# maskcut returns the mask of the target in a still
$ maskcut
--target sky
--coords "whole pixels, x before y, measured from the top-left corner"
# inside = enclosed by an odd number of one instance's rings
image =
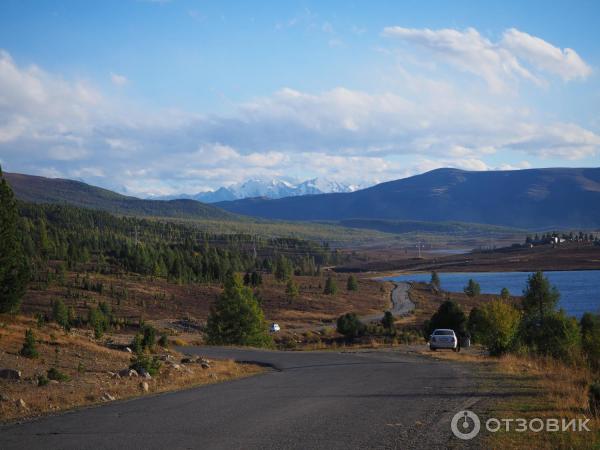
[[[0,4],[0,163],[5,171],[76,179],[132,195],[142,196],[200,192],[256,178],[304,180],[317,177],[363,186],[417,174],[440,167],[454,167],[470,170],[502,170],[556,166],[569,167],[600,166],[600,1],[388,1],[290,1],[124,0],[103,2],[3,0]]]

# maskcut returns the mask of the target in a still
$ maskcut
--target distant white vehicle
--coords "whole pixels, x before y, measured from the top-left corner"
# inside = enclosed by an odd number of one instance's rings
[[[270,331],[271,333],[275,333],[280,331],[280,327],[279,324],[275,323],[272,323],[270,327]]]
[[[451,349],[456,352],[459,351],[458,341],[457,337],[455,333],[452,329],[437,329],[430,335],[429,344],[430,348],[433,352],[438,349]]]

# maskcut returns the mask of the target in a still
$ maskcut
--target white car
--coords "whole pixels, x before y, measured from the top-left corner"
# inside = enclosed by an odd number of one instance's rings
[[[430,348],[433,352],[438,349],[451,349],[454,351],[459,351],[458,339],[455,333],[452,329],[437,329],[430,335],[429,344]]]
[[[280,327],[279,324],[275,323],[272,323],[270,327],[270,331],[271,333],[275,333],[280,331]]]

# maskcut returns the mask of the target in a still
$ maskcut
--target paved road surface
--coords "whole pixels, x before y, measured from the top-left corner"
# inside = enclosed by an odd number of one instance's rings
[[[210,348],[188,348],[187,352],[201,354],[211,358],[220,357],[271,364],[276,369],[259,376],[178,392],[113,403],[99,407],[83,409],[26,423],[0,427],[0,449],[50,449],[145,448],[254,449],[313,448],[334,449],[371,448],[445,448],[451,439],[449,422],[454,413],[472,404],[478,394],[474,385],[476,376],[470,373],[467,366],[434,360],[395,351],[362,351],[351,353],[323,352],[287,352]]]

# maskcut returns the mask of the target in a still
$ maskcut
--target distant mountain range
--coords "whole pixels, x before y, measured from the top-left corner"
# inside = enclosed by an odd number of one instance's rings
[[[535,229],[566,228],[600,228],[600,168],[549,168],[506,171],[466,171],[455,169],[439,169],[415,176],[385,183],[350,193],[338,193],[293,197],[272,200],[259,198],[216,203],[219,207],[235,213],[271,219],[296,220],[325,220],[340,221],[348,219],[367,219],[406,220],[436,222],[453,221],[486,224]]]
[[[4,174],[19,199],[41,203],[62,203],[128,215],[228,220],[241,220],[241,215],[272,219],[311,221],[327,221],[354,228],[366,228],[390,232],[418,231],[422,229],[459,229],[463,226],[454,222],[491,225],[529,229],[600,229],[600,168],[553,168],[509,171],[489,171],[473,172],[454,169],[441,169],[352,192],[313,194],[312,186],[322,189],[315,183],[301,183],[306,192],[312,194],[270,199],[263,195],[241,200],[225,201],[210,205],[190,199],[170,200],[144,200],[123,195],[77,181],[8,173]],[[265,193],[253,191],[250,183],[245,194]]]
[[[221,187],[214,191],[208,191],[195,194],[179,194],[164,196],[153,196],[148,198],[158,200],[191,199],[207,203],[215,203],[217,202],[259,197],[273,199],[306,195],[313,195],[327,193],[332,193],[351,192],[356,191],[360,187],[352,185],[348,185],[331,180],[315,178],[297,183],[284,180],[275,179],[267,180],[253,179],[226,187]]]
[[[182,199],[169,201],[153,200],[147,200],[126,196],[81,182],[67,179],[57,179],[28,175],[4,172],[4,176],[12,187],[17,198],[21,200],[36,203],[50,203],[67,204],[86,208],[103,210],[117,214],[137,216],[208,219],[237,219],[237,216],[216,207],[191,200]]]

